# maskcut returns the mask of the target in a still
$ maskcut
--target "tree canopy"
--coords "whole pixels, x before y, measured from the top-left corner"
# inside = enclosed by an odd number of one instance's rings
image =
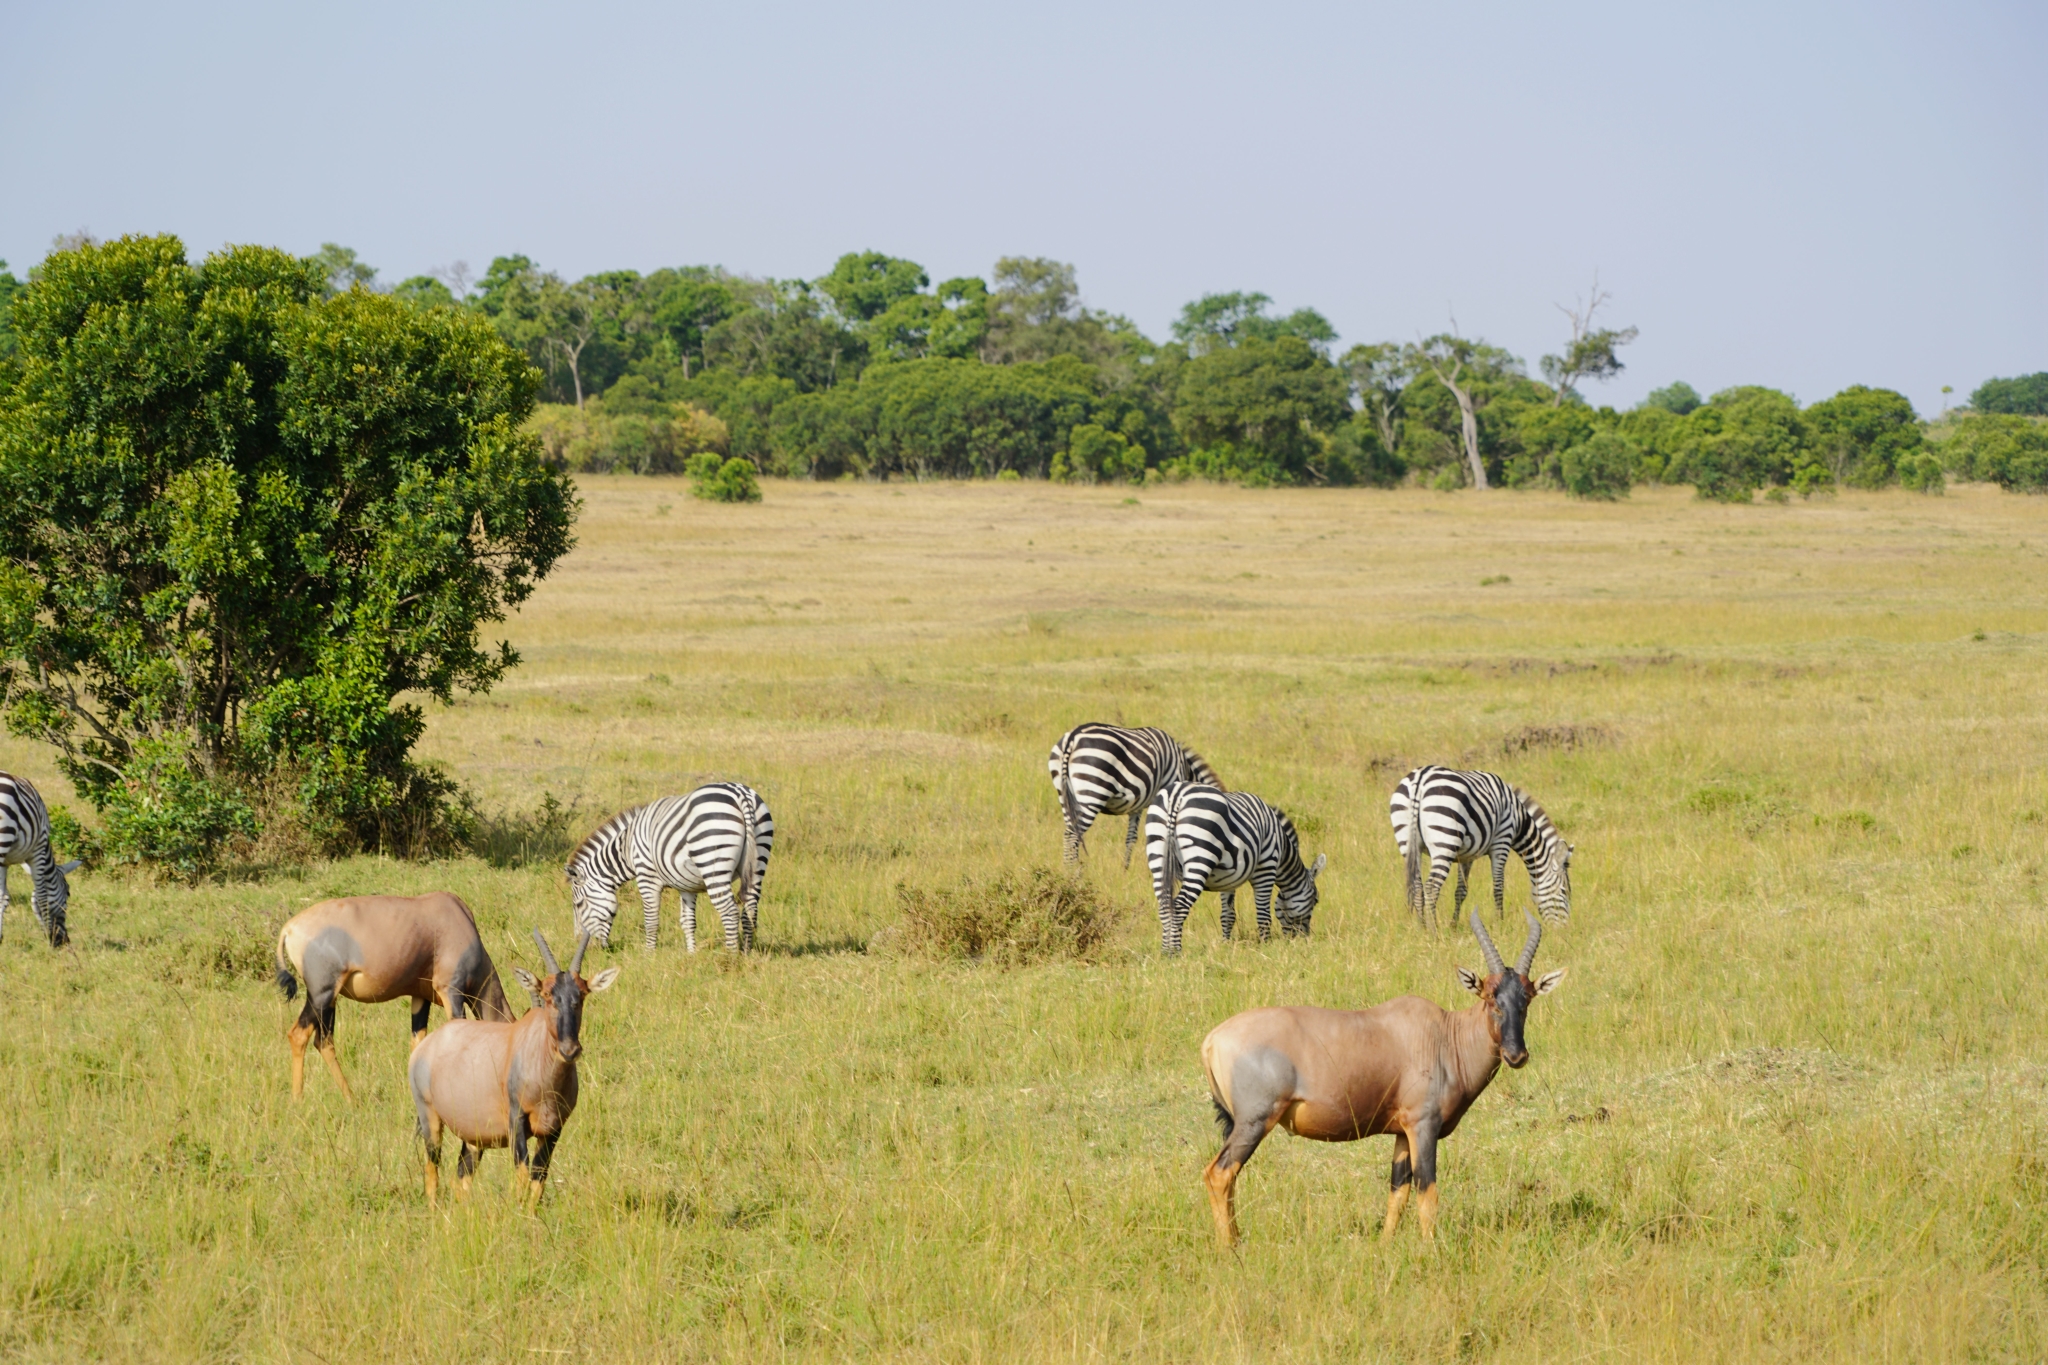
[[[191,265],[176,237],[131,237],[51,255],[14,302],[19,373],[0,399],[0,700],[10,730],[55,745],[62,769],[134,855],[200,859],[286,784],[308,827],[335,846],[401,846],[432,833],[447,787],[408,759],[424,722],[419,706],[396,697],[488,690],[518,659],[507,643],[486,641],[482,628],[525,599],[571,543],[574,496],[526,427],[537,376],[481,312],[420,306],[359,287],[332,293],[333,273],[269,249],[234,246]]]

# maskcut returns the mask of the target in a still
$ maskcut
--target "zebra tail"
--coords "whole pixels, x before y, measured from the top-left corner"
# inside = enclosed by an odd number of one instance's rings
[[[1078,831],[1080,827],[1077,800],[1074,793],[1070,770],[1071,756],[1071,746],[1063,739],[1060,754],[1060,778],[1058,786],[1064,817],[1068,831]],[[1077,847],[1085,851],[1085,838],[1077,833],[1075,837]]]
[[[742,801],[743,831],[741,854],[741,864],[738,877],[742,907],[751,894],[756,879],[758,799],[751,793]]]
[[[1188,768],[1192,780],[1212,786],[1218,790],[1228,790],[1212,766],[1202,756],[1191,749],[1187,749]]]
[[[1165,849],[1164,853],[1165,887],[1169,901],[1176,897],[1182,880],[1182,871],[1179,854],[1177,836],[1178,802],[1172,794],[1164,794],[1161,799],[1165,810]]]
[[[1423,910],[1422,835],[1420,819],[1420,781],[1411,781],[1409,797],[1410,805],[1407,845],[1405,860],[1407,894],[1411,910],[1419,915]]]
[[[276,969],[276,984],[287,1001],[294,999],[297,993],[298,983],[290,968],[284,949],[284,933],[280,930],[274,957]]]

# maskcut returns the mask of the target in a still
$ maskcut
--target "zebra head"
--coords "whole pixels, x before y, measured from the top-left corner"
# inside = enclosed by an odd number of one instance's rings
[[[610,929],[616,914],[616,886],[607,886],[597,872],[592,860],[578,858],[565,867],[572,899],[572,922],[580,931],[594,935],[601,946],[608,946]]]
[[[1570,868],[1573,846],[1563,841],[1546,819],[1544,835],[1539,845],[1539,859],[1531,868],[1532,880],[1538,907],[1545,919],[1564,922],[1569,920],[1571,907]]]
[[[1276,887],[1276,912],[1283,934],[1290,936],[1309,936],[1311,929],[1311,919],[1319,900],[1317,878],[1326,865],[1328,855],[1320,854],[1313,864],[1304,868],[1296,861],[1297,877]]]
[[[68,942],[66,918],[69,895],[68,874],[81,866],[81,859],[58,864],[45,853],[42,866],[32,870],[33,909],[45,925],[52,947],[64,947]]]

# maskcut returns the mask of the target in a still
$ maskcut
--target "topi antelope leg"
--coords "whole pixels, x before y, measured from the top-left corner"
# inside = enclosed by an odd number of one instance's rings
[[[1405,1134],[1396,1132],[1391,1173],[1391,1186],[1382,1233],[1382,1242],[1391,1240],[1397,1228],[1409,1194],[1413,1173],[1408,1140]]]
[[[1425,1241],[1434,1241],[1438,1196],[1436,1174],[1436,1153],[1437,1133],[1432,1125],[1425,1123],[1408,1133],[1410,1148],[1413,1154],[1413,1180],[1417,1193],[1417,1212],[1420,1229]]]
[[[1130,865],[1134,848],[1139,836],[1147,802],[1142,801],[1134,805],[1129,816],[1123,860],[1123,866],[1127,871]]]
[[[426,1196],[430,1209],[437,1209],[443,1125],[438,1116],[430,1112],[425,1119],[424,1144],[424,1183]]]
[[[529,1179],[528,1190],[532,1207],[538,1208],[548,1175],[553,1150],[559,1135],[536,1136],[532,1163],[529,1168]]]
[[[303,1090],[305,1052],[308,1043],[316,1033],[316,1024],[307,1017],[311,1007],[310,998],[298,1021],[287,1033],[291,1051],[292,1079],[292,1094],[295,1101],[301,1098]]]
[[[1276,1115],[1268,1112],[1244,1121],[1235,1121],[1222,1149],[1205,1169],[1203,1179],[1208,1192],[1219,1245],[1226,1249],[1235,1248],[1240,1236],[1235,1210],[1235,1183],[1242,1169],[1274,1126]]]
[[[413,1044],[416,1046],[427,1033],[432,1002],[427,999],[415,998],[412,1003],[411,1022]]]
[[[335,1017],[336,1003],[331,996],[320,1016],[315,1045],[334,1076],[346,1099],[353,1103],[355,1097],[340,1066],[334,1040]]]
[[[529,1176],[528,1159],[528,1143],[530,1132],[528,1117],[515,1101],[510,1104],[508,1127],[508,1145],[512,1161],[512,1188],[516,1195],[522,1193]]]
[[[465,1141],[460,1143],[457,1171],[458,1187],[458,1196],[466,1201],[470,1195],[474,1174],[480,1162],[483,1149],[471,1146]]]

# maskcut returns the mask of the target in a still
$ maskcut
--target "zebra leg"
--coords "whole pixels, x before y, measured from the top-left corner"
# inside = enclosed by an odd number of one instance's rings
[[[1141,802],[1133,806],[1129,817],[1126,841],[1124,851],[1123,866],[1128,871],[1147,803]]]
[[[1077,865],[1085,849],[1085,835],[1092,826],[1097,812],[1078,807],[1075,812],[1076,820],[1065,824],[1064,858],[1069,865]]]
[[[0,862],[0,941],[4,941],[4,915],[9,897],[8,881],[9,865]]]
[[[657,880],[651,881],[646,877],[636,877],[636,885],[643,907],[643,923],[645,947],[650,951],[656,949],[657,941],[661,883]]]
[[[1508,853],[1504,848],[1495,852],[1492,862],[1493,886],[1493,893],[1496,909],[1496,920],[1504,922],[1505,917],[1504,904],[1504,876]]]
[[[1262,882],[1255,881],[1253,885],[1255,909],[1258,927],[1258,938],[1262,943],[1271,937],[1272,923],[1271,909],[1274,883],[1270,881]]]
[[[741,912],[733,893],[729,882],[720,887],[709,888],[709,895],[724,925],[725,943],[728,950],[737,952],[741,950]]]
[[[1162,953],[1167,956],[1178,956],[1181,952],[1185,923],[1194,902],[1201,892],[1196,887],[1191,895],[1187,884],[1183,883],[1181,891],[1175,896],[1170,904],[1162,904],[1161,910],[1162,932]]]
[[[696,936],[698,901],[697,894],[686,890],[680,891],[679,917],[686,940],[686,951],[693,954],[696,950]]]
[[[1431,932],[1436,932],[1438,927],[1437,909],[1443,885],[1451,869],[1450,862],[1437,863],[1433,858],[1430,873],[1424,888],[1424,902],[1426,926]]]
[[[1468,893],[1469,863],[1459,862],[1457,866],[1458,872],[1454,898],[1454,922],[1461,920],[1463,903]]]

